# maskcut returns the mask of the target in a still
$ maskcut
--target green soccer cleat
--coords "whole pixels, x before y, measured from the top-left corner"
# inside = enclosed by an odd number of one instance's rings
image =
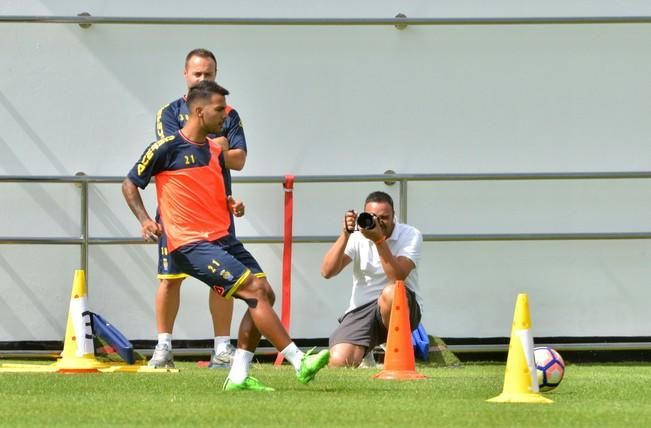
[[[300,368],[296,373],[298,379],[301,383],[306,384],[313,380],[317,372],[328,364],[330,354],[329,350],[325,349],[316,354],[312,354],[314,347],[312,349],[306,352],[302,358]]]
[[[266,392],[275,391],[275,389],[264,385],[257,379],[251,376],[247,376],[242,383],[236,383],[232,382],[229,377],[226,379],[223,386],[223,391],[243,391],[245,390]]]

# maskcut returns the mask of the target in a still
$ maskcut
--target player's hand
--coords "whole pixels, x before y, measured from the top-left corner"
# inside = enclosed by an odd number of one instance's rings
[[[159,238],[162,233],[162,229],[161,225],[150,219],[146,219],[142,224],[141,231],[141,235],[146,242],[158,242]]]
[[[343,223],[343,229],[344,233],[349,234],[353,233],[355,231],[355,227],[357,216],[357,212],[353,210],[350,210],[346,212]]]
[[[221,149],[224,152],[229,150],[229,142],[227,138],[223,136],[219,137],[218,137],[210,139],[209,140],[214,143],[218,145]]]
[[[238,200],[235,200],[232,196],[228,196],[228,201],[230,208],[232,212],[235,217],[240,217],[244,216],[245,212],[245,206],[243,202]]]

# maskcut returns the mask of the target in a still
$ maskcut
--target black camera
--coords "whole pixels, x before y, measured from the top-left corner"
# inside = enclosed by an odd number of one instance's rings
[[[369,213],[365,212],[363,212],[358,215],[357,220],[357,224],[360,228],[367,229],[372,229],[375,227],[376,221],[376,215],[374,214]]]

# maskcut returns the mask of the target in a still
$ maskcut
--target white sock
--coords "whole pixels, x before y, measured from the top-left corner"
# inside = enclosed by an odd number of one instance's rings
[[[219,353],[227,351],[228,347],[230,343],[230,336],[215,336],[214,339],[214,346],[215,354],[219,354]]]
[[[291,342],[286,348],[281,351],[281,354],[292,364],[294,368],[298,371],[300,367],[302,358],[304,354],[300,349],[298,349],[295,343]]]
[[[254,355],[252,352],[242,349],[237,348],[235,352],[228,378],[235,383],[241,383],[248,376],[250,364],[252,360]]]
[[[170,333],[159,333],[158,336],[158,344],[161,345],[167,345],[167,346],[171,351],[172,347],[172,334]]]

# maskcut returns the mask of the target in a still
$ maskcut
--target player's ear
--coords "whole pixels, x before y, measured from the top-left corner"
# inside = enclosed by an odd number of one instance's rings
[[[203,107],[205,106],[201,105],[195,105],[193,108],[193,112],[195,116],[200,117],[202,116],[204,108]]]

